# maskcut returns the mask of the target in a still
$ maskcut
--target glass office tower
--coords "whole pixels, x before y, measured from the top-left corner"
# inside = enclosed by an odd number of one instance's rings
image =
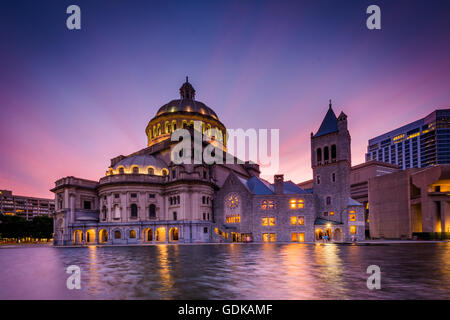
[[[446,164],[450,163],[450,109],[439,109],[434,111],[426,117],[401,127],[369,140],[368,145],[368,150],[366,154],[366,161],[375,160],[398,165],[402,169],[428,167],[437,164]]]

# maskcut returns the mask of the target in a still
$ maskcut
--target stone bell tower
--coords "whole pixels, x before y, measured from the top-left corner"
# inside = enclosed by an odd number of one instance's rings
[[[313,172],[314,190],[317,212],[317,217],[338,222],[344,222],[343,217],[349,201],[350,195],[351,150],[350,149],[351,138],[347,126],[347,117],[342,111],[338,118],[334,113],[330,99],[329,107],[320,127],[316,134],[311,133],[311,161]]]

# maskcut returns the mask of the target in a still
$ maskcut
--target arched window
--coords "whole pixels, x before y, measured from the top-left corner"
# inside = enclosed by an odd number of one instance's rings
[[[326,198],[326,203],[327,205],[331,205],[331,197],[329,196],[327,197]]]
[[[156,205],[154,204],[150,204],[149,209],[149,218],[151,219],[156,218]]]
[[[174,227],[169,230],[169,240],[172,241],[178,241],[179,239],[179,235],[178,228]]]
[[[153,234],[152,229],[148,229],[147,233],[147,237],[146,238],[148,242],[154,241],[153,240]]]
[[[202,197],[202,204],[205,204],[206,203],[206,199],[205,198],[207,197],[203,196]]]
[[[150,175],[154,175],[154,169],[151,167],[149,167],[148,170],[148,174]]]
[[[131,239],[135,239],[136,237],[136,231],[134,230],[130,230],[129,234],[129,238]]]
[[[124,169],[125,168],[121,167],[119,169],[119,174],[124,174]]]
[[[177,213],[175,210],[173,213],[173,220],[177,220]]]
[[[133,218],[137,218],[138,212],[138,208],[136,204],[131,204],[131,217]]]
[[[157,134],[158,136],[161,135],[161,126],[159,123],[157,126]]]
[[[180,204],[180,196],[177,196],[177,204]]]
[[[319,148],[317,150],[317,163],[320,164],[321,164],[322,160],[322,150],[323,149]]]
[[[172,122],[172,132],[174,132],[177,128],[177,124],[175,120],[173,121]]]
[[[169,122],[165,122],[165,133],[170,133],[170,126]]]
[[[139,168],[135,166],[134,168],[133,166],[133,171],[132,169],[133,174],[138,174],[139,172]]]
[[[120,239],[121,237],[121,232],[118,230],[117,229],[114,233],[114,238],[116,239]]]
[[[334,160],[336,159],[336,145],[333,144],[331,147],[331,159]]]
[[[168,171],[165,169],[162,170],[162,175],[165,176],[169,175],[168,174]]]
[[[324,149],[324,161],[328,161],[329,159],[329,148],[327,145]]]

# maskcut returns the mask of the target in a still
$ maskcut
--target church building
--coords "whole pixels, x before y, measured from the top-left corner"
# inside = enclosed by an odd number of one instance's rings
[[[291,181],[284,181],[283,175],[275,175],[273,184],[260,177],[259,165],[250,162],[227,164],[179,164],[172,161],[171,154],[177,143],[171,140],[171,136],[178,128],[194,131],[194,122],[201,123],[201,131],[207,138],[202,147],[212,146],[226,155],[227,129],[214,111],[203,103],[195,99],[195,90],[187,79],[180,89],[180,98],[161,106],[145,129],[148,143],[146,147],[127,156],[121,155],[113,158],[104,176],[97,181],[82,179],[71,176],[58,179],[51,191],[55,193],[54,245],[60,246],[75,245],[137,245],[165,243],[287,242],[309,242],[322,241],[326,237],[332,241],[364,240],[364,208],[360,203],[350,198],[350,174],[351,162],[350,135],[347,128],[347,116],[342,112],[337,118],[331,104],[317,133],[311,135],[311,162],[314,180],[313,188],[304,190]]]

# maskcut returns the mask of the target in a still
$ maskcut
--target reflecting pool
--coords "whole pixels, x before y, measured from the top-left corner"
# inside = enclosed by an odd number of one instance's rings
[[[450,243],[344,245],[328,244],[258,244],[170,245],[123,247],[92,247],[76,248],[28,247],[0,248],[0,299],[450,299]],[[77,264],[81,270],[81,290],[68,290],[66,284],[67,278],[66,267]],[[381,269],[381,290],[368,290],[366,283],[369,276],[366,272],[368,265],[378,265]]]

